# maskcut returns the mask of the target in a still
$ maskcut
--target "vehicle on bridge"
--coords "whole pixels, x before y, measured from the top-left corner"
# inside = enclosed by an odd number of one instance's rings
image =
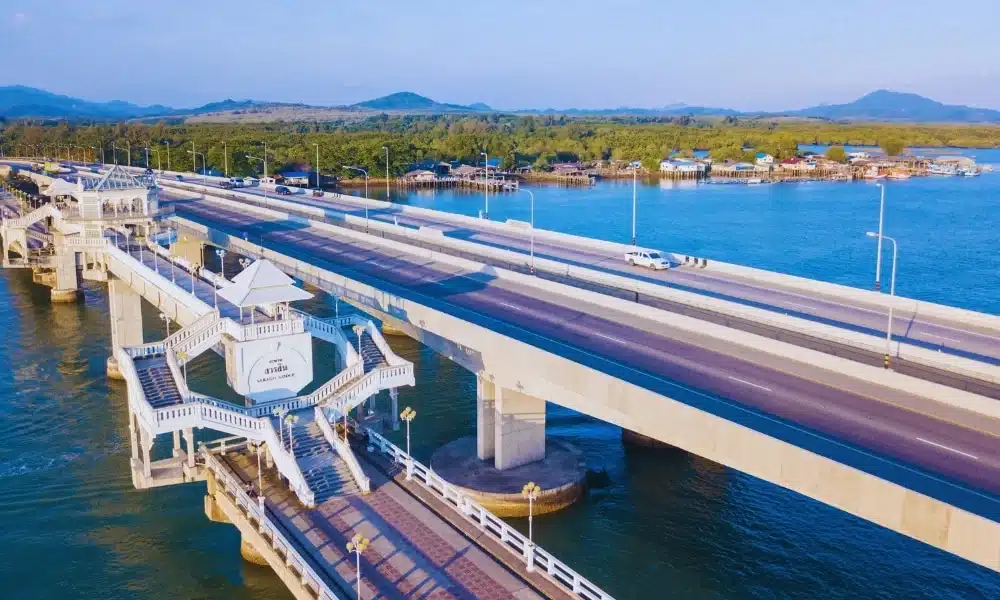
[[[625,260],[631,266],[640,266],[656,270],[660,270],[669,269],[670,265],[662,256],[658,251],[637,250],[625,253]]]
[[[247,177],[243,179],[243,181],[244,186],[246,186],[250,187],[255,186],[259,184],[259,182],[256,178],[252,177]]]
[[[283,186],[277,186],[275,190],[279,195],[291,195],[292,191],[287,187]]]
[[[236,188],[244,187],[246,181],[242,178],[236,177],[231,177],[228,181],[231,187]]]

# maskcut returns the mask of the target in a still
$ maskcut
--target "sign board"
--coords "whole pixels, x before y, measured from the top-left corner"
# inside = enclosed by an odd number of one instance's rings
[[[234,390],[257,402],[269,401],[293,397],[313,380],[312,340],[309,333],[301,333],[273,338],[244,342],[229,341],[226,348],[227,377]]]

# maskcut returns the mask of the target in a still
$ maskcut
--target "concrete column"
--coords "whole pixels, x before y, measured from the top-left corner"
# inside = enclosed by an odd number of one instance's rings
[[[496,433],[495,427],[496,395],[496,384],[481,375],[477,375],[477,396],[476,400],[477,434],[477,455],[480,460],[487,460],[494,457]]]
[[[148,481],[151,476],[151,451],[154,441],[152,437],[144,429],[140,427],[140,433],[142,450],[143,472]]]
[[[494,427],[495,432],[494,465],[497,470],[505,470],[543,459],[545,455],[545,400],[533,397],[512,389],[501,388],[496,395],[496,405]]]
[[[187,450],[187,465],[190,467],[194,467],[195,463],[195,452],[193,428],[186,428],[183,433]]]
[[[392,424],[393,431],[399,431],[401,426],[400,423],[400,412],[398,406],[398,388],[390,388]]]
[[[109,297],[112,340],[112,354],[107,363],[107,373],[109,377],[122,379],[117,362],[118,351],[121,347],[139,345],[143,344],[143,328],[141,310],[141,296],[123,281],[113,277],[109,281]]]
[[[180,234],[177,241],[172,247],[173,254],[182,258],[199,267],[204,266],[203,253],[204,246],[201,241],[188,234]]]
[[[74,252],[64,250],[58,257],[58,262],[54,269],[54,285],[51,291],[51,298],[53,302],[73,302],[78,301],[82,294],[79,283],[79,275],[76,264],[76,257]]]
[[[181,452],[181,434],[180,430],[176,430],[172,432],[173,436],[173,450],[172,455],[177,458]]]
[[[134,461],[139,459],[139,444],[137,440],[137,434],[135,422],[136,417],[130,410],[129,417],[129,428],[131,452],[131,457]]]

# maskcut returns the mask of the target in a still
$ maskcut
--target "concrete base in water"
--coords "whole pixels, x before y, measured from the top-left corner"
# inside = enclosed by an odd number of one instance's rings
[[[108,378],[118,380],[124,380],[124,377],[119,368],[117,359],[111,355],[106,362],[106,374]]]
[[[51,301],[54,303],[70,303],[79,301],[82,297],[83,294],[81,290],[77,289],[69,289],[65,290],[51,289]]]
[[[259,552],[245,538],[241,538],[240,552],[243,559],[252,564],[268,567],[269,565],[265,557]]]
[[[533,510],[535,515],[558,511],[570,505],[584,495],[586,488],[586,464],[581,452],[568,443],[549,439],[546,443],[546,456],[543,460],[502,471],[495,469],[492,460],[478,460],[476,438],[471,436],[458,439],[440,448],[431,458],[431,468],[438,475],[465,493],[473,500],[500,517],[520,517],[528,515],[528,500],[522,496],[522,487],[529,482],[535,482],[542,490],[534,502]]]

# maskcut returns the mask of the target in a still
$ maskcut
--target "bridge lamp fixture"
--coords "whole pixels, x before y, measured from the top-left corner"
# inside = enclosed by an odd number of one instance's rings
[[[369,539],[364,537],[359,534],[355,534],[351,540],[346,545],[346,549],[356,555],[356,577],[357,599],[361,600],[361,585],[360,558],[361,554],[366,550],[370,543]]]
[[[286,408],[280,407],[276,407],[272,412],[273,415],[278,418],[279,422],[279,434],[282,447],[284,447],[282,422],[284,417],[288,412]]]
[[[417,412],[410,407],[406,407],[400,414],[400,418],[406,423],[406,435],[408,464],[407,467],[407,480],[412,479],[413,463],[413,459],[411,453],[411,446],[410,425],[412,421],[416,416]]]
[[[365,183],[365,198],[367,201],[369,197],[368,190],[369,174],[367,170],[359,167],[347,165],[343,165],[344,169],[356,171],[361,173],[364,175]],[[365,210],[365,230],[367,234],[369,231],[369,216],[368,207],[366,203]]]
[[[878,238],[880,246],[882,238],[889,241],[893,244],[893,255],[890,286],[890,294],[888,316],[888,321],[886,333],[886,348],[884,358],[884,368],[890,369],[890,362],[892,338],[893,310],[898,253],[897,243],[895,239],[889,236],[885,236],[880,233],[872,232],[866,232],[867,237]]]
[[[170,319],[166,313],[160,312],[159,317],[166,325],[166,337],[169,338],[170,336]]]
[[[294,443],[292,427],[300,420],[299,415],[289,414],[284,417],[284,422],[287,426],[289,435],[289,451],[294,458]]]
[[[529,534],[528,547],[526,548],[527,572],[534,572],[534,554],[533,531],[533,503],[540,493],[542,488],[533,482],[529,482],[522,488],[522,496],[529,500]]]
[[[489,162],[488,153],[484,150],[479,153],[484,157],[484,161],[485,205],[484,218],[489,221],[489,216],[488,212],[489,208]]]

